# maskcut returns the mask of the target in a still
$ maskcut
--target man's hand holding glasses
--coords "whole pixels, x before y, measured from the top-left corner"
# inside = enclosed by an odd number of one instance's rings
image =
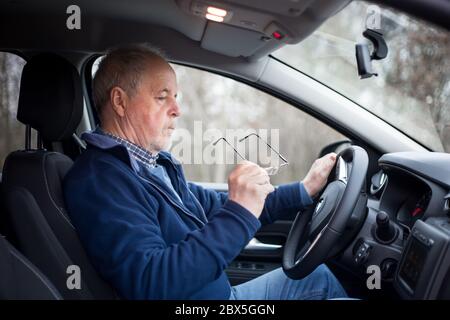
[[[278,155],[283,162],[280,166],[263,168],[256,164],[247,160],[244,156],[240,154],[232,144],[231,144],[223,137],[217,140],[213,143],[214,147],[220,141],[222,140],[233,149],[236,154],[244,161],[237,165],[232,171],[229,176],[228,182],[229,188],[229,199],[234,201],[241,205],[252,213],[258,219],[264,207],[264,205],[267,195],[274,191],[274,187],[271,185],[269,176],[277,174],[279,169],[284,166],[288,165],[288,161],[277,151],[272,148],[268,143],[261,138],[255,133],[251,133],[238,141],[242,142],[253,135],[264,142],[268,147]]]
[[[248,210],[257,218],[261,215],[267,195],[274,191],[274,187],[271,185],[269,176],[266,170],[265,170],[256,164],[248,161],[244,161],[236,166],[231,172],[228,179],[228,185],[229,189],[228,194],[228,198],[236,202]]]
[[[237,202],[249,210],[258,218],[264,206],[264,201],[268,194],[275,190],[271,184],[269,176],[277,174],[281,168],[289,164],[286,158],[277,151],[269,144],[261,138],[256,133],[252,133],[239,140],[240,143],[252,136],[255,136],[266,144],[272,151],[276,153],[283,162],[278,166],[272,166],[263,168],[256,164],[249,161],[237,151],[235,147],[222,137],[213,143],[214,146],[222,140],[233,149],[236,154],[243,160],[243,163],[237,165],[235,169],[230,174],[228,182],[229,186],[229,198]],[[324,186],[330,173],[336,162],[336,153],[330,153],[316,160],[313,164],[308,173],[302,182],[307,193],[313,198]]]

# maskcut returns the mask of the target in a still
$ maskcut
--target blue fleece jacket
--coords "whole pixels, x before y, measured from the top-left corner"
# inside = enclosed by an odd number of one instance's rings
[[[264,208],[259,220],[237,203],[227,199],[227,193],[219,193],[186,181],[181,165],[168,152],[159,153],[158,165],[164,166],[175,190],[180,197],[175,196],[166,183],[156,176],[142,174],[138,164],[129,154],[125,147],[95,132],[83,136],[89,147],[77,160],[64,180],[64,196],[69,214],[83,244],[94,266],[105,279],[112,284],[122,298],[129,299],[228,299],[230,295],[230,285],[224,270],[252,238],[260,226],[296,212],[312,202],[301,183],[294,183],[280,186],[267,197]]]

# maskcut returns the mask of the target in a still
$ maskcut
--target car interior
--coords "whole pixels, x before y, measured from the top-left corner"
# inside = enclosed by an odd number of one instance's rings
[[[314,204],[301,215],[286,218],[263,227],[226,270],[232,285],[241,283],[281,267],[290,278],[302,279],[321,263],[326,263],[341,282],[350,296],[361,299],[416,299],[421,300],[450,299],[450,154],[432,150],[391,125],[376,115],[361,108],[352,100],[274,57],[272,53],[282,47],[301,43],[329,19],[349,5],[352,0],[282,0],[278,1],[230,0],[142,0],[50,1],[12,0],[0,2],[0,51],[17,55],[26,61],[21,76],[17,107],[17,121],[26,126],[21,135],[24,145],[6,156],[0,177],[0,299],[99,300],[121,299],[119,295],[95,270],[77,235],[65,208],[62,190],[63,177],[86,147],[80,137],[82,132],[93,129],[99,124],[91,93],[92,73],[95,63],[109,48],[128,43],[149,43],[165,50],[171,63],[219,75],[255,88],[289,104],[333,128],[349,138],[323,147],[318,156],[335,151],[340,157],[323,192],[314,199]],[[450,4],[444,0],[423,1],[377,0],[369,3],[385,5],[427,21],[448,32],[450,28]],[[67,268],[77,264],[82,271],[81,288],[75,290],[67,285]],[[81,28],[68,28],[69,6],[78,5],[81,15]],[[370,266],[378,266],[381,273],[381,289],[372,289],[368,284]],[[227,15],[217,22],[204,17],[207,6],[226,9]],[[226,191],[226,184],[210,185],[218,191]]]

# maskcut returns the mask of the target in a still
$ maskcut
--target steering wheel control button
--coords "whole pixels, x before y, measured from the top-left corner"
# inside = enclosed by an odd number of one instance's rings
[[[319,213],[322,208],[324,204],[325,200],[324,198],[321,198],[318,203],[315,210],[314,215],[315,216]]]
[[[361,265],[365,262],[366,262],[369,255],[370,254],[371,246],[365,242],[360,242],[362,243],[358,246],[354,255],[354,261],[357,265]]]

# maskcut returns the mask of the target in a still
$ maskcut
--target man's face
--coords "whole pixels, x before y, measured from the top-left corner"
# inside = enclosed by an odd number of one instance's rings
[[[165,149],[169,146],[171,136],[175,127],[175,120],[180,114],[180,110],[176,100],[177,94],[177,87],[175,71],[165,62],[153,63],[152,66],[142,77],[136,93],[129,100],[129,105],[127,115],[134,132],[136,142],[143,147],[153,152],[158,152]]]

